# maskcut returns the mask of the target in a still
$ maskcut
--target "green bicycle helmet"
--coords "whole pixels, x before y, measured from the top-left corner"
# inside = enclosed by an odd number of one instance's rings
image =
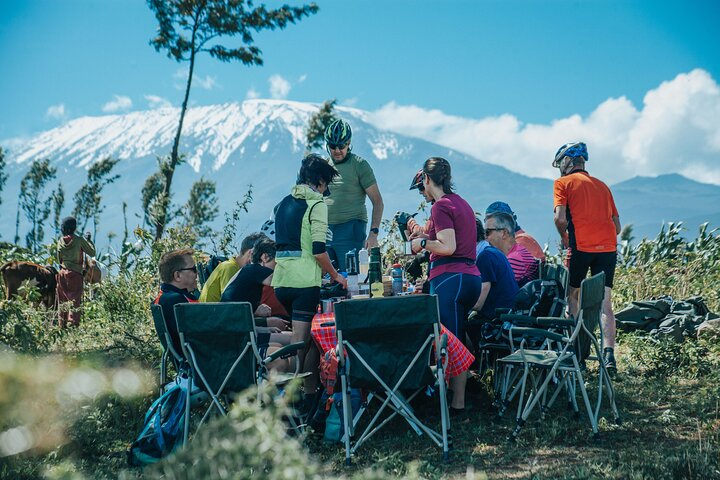
[[[324,135],[325,142],[329,146],[338,146],[345,145],[351,141],[352,135],[352,131],[350,125],[342,119],[336,119],[326,129]]]

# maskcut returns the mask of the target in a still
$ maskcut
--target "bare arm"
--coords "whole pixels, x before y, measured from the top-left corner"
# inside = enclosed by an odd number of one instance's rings
[[[379,228],[382,218],[384,207],[384,203],[377,184],[373,184],[365,190],[372,204],[372,211],[370,228]],[[377,234],[370,232],[367,239],[365,246],[367,249],[378,246]]]
[[[456,249],[456,243],[455,230],[451,228],[445,229],[437,233],[437,240],[427,240],[425,249],[433,253],[444,256],[449,256],[453,255]],[[421,250],[421,238],[416,238],[412,240],[412,245],[413,251],[417,251]]]
[[[475,311],[480,311],[483,307],[488,295],[491,288],[491,282],[483,282],[481,288],[481,292],[479,297],[475,304],[471,309]]]
[[[612,219],[616,230],[616,234],[620,234],[621,230],[621,225],[618,216],[613,216]]]
[[[568,223],[566,213],[566,206],[562,205],[555,206],[554,217],[554,221],[556,228],[559,233],[561,237],[563,246],[567,248],[569,246],[568,231],[567,233]]]
[[[323,272],[329,273],[332,279],[343,285],[344,288],[347,288],[347,281],[332,265],[331,261],[327,252],[322,253],[313,255],[320,266]]]

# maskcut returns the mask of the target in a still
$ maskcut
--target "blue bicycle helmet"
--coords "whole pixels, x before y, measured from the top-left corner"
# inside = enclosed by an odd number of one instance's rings
[[[326,129],[324,135],[325,142],[329,146],[335,146],[346,145],[351,141],[352,135],[352,131],[350,125],[342,119],[336,119]]]
[[[574,142],[570,143],[567,143],[559,148],[556,154],[552,165],[555,168],[559,168],[562,160],[565,157],[578,158],[582,157],[584,161],[588,161],[588,154],[586,145],[582,142]]]

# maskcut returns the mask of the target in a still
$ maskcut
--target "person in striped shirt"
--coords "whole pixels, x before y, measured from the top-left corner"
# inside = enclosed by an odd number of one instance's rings
[[[491,245],[500,250],[506,255],[511,266],[518,286],[520,288],[530,281],[539,278],[539,271],[538,260],[524,247],[517,242],[515,236],[515,222],[512,216],[506,213],[500,212],[495,212],[486,216],[485,221],[485,229],[486,239]]]

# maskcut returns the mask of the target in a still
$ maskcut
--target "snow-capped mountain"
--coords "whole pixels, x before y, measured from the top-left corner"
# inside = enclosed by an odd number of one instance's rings
[[[258,228],[269,215],[273,206],[289,192],[305,150],[305,129],[311,116],[320,106],[315,104],[276,100],[248,100],[243,102],[189,108],[185,120],[180,149],[188,161],[177,169],[173,183],[174,201],[181,204],[186,200],[191,184],[202,176],[216,182],[220,214],[215,226],[221,226],[224,212],[231,210],[252,183],[254,200],[247,215],[242,218],[239,235]],[[156,170],[156,156],[170,153],[180,109],[167,108],[116,115],[78,118],[14,146],[8,153],[10,179],[2,195],[4,207],[0,212],[4,226],[14,226],[19,185],[32,160],[49,158],[58,170],[57,181],[61,182],[65,191],[65,215],[72,210],[74,194],[86,180],[86,167],[108,155],[121,159],[114,172],[121,177],[103,191],[105,209],[98,233],[98,241],[103,244],[108,232],[120,233],[123,229],[122,202],[128,203],[128,227],[141,224],[141,189],[146,178]],[[543,242],[556,240],[552,218],[552,184],[550,180],[527,177],[435,144],[377,128],[370,123],[368,112],[340,106],[338,111],[353,127],[353,151],[368,160],[373,167],[385,202],[385,218],[389,218],[398,210],[415,211],[421,199],[416,192],[407,191],[412,177],[428,156],[443,156],[451,162],[457,190],[479,212],[495,200],[505,200],[515,209],[521,225]],[[649,234],[656,233],[661,221],[662,193],[653,198],[643,195],[632,202],[635,211],[639,203],[649,208],[635,213],[646,223],[658,225]],[[15,229],[6,228],[0,238],[11,241]],[[616,198],[622,217],[629,220],[622,208],[623,199]],[[720,199],[720,187],[712,187],[714,198]],[[633,190],[626,189],[624,195],[633,196]],[[21,233],[25,223],[21,218]]]

